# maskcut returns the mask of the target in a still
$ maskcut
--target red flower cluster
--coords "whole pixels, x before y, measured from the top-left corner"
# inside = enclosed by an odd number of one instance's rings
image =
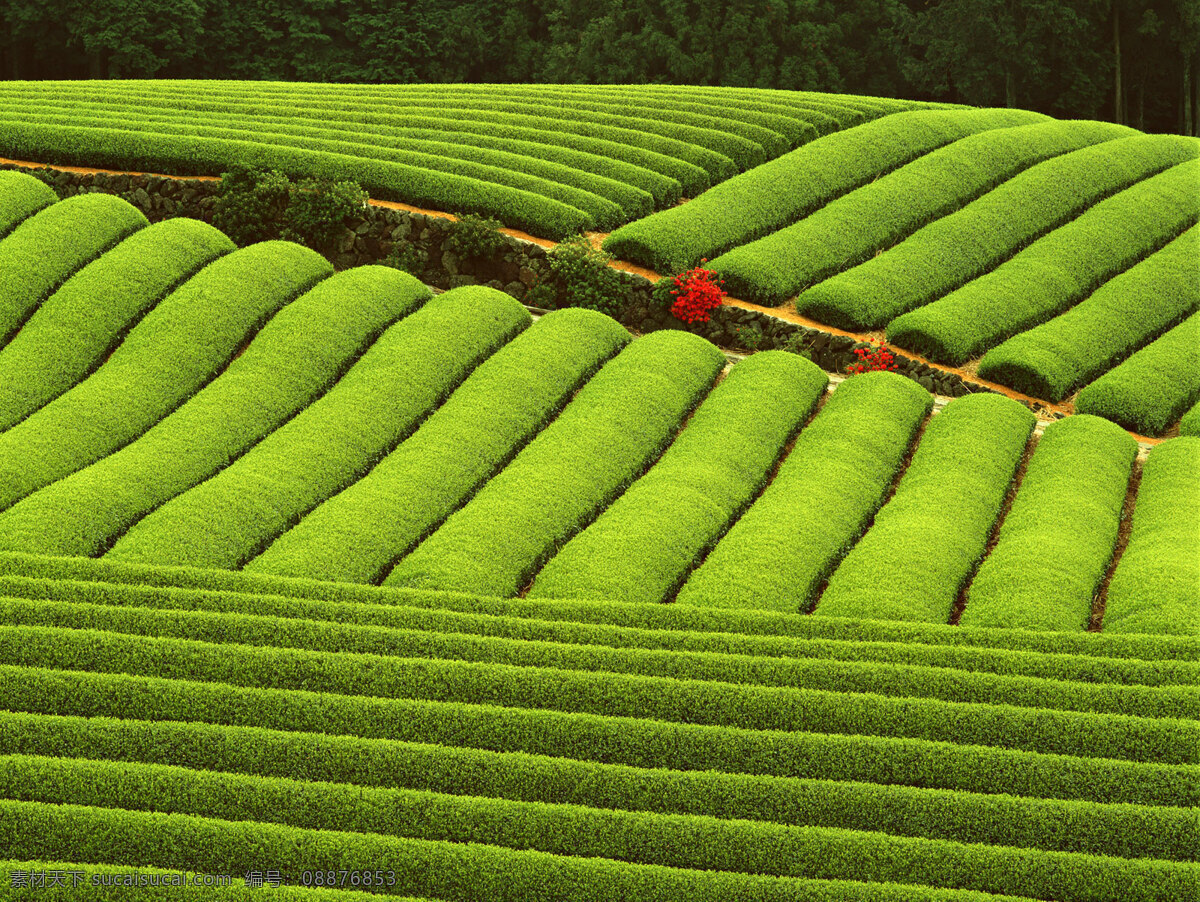
[[[700,267],[696,267],[674,277],[674,287],[669,291],[676,298],[671,309],[673,316],[685,322],[708,322],[711,310],[721,306],[726,295],[715,272]],[[700,263],[708,262],[705,258]]]
[[[852,364],[847,367],[847,374],[859,374],[874,371],[896,371],[897,367],[894,362],[893,355],[882,342],[878,347],[856,349],[854,353],[859,359],[857,363]]]

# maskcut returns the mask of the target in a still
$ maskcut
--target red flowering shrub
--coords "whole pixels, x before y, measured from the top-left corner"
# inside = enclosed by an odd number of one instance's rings
[[[695,267],[676,276],[670,292],[675,298],[670,311],[674,316],[684,322],[708,322],[711,310],[721,306],[726,295],[715,272],[701,267]],[[701,263],[707,262],[705,258]]]
[[[877,347],[855,349],[854,353],[859,358],[857,363],[850,364],[847,368],[847,374],[857,374],[874,371],[895,371],[899,368],[895,365],[893,356],[886,346],[882,343]]]

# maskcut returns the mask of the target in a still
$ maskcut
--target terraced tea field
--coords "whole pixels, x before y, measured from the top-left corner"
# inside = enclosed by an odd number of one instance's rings
[[[1049,423],[1000,393],[940,399],[895,372],[835,379],[798,354],[766,350],[738,360],[684,329],[635,335],[601,312],[565,308],[536,317],[509,295],[481,285],[440,292],[384,265],[335,270],[321,254],[282,240],[243,247],[196,219],[149,220],[123,199],[93,192],[63,200],[32,176],[0,171],[0,898],[113,900],[277,898],[349,902],[385,895],[414,902],[784,902],[1127,902],[1195,899],[1200,886],[1200,407],[1165,441],[1139,443],[1122,424],[1169,429],[1200,390],[1187,366],[1197,314],[1194,139],[1143,136],[1103,123],[1057,122],[1022,111],[943,109],[860,98],[695,88],[338,87],[130,82],[0,86],[0,154],[66,162],[210,171],[242,156],[307,172],[378,174],[405,201],[493,203],[544,234],[629,222],[608,238],[628,257],[672,270],[714,253],[718,270],[811,291],[924,334],[917,313],[971,325],[971,355],[1038,309],[1066,311],[995,346],[996,371],[1018,373],[1045,340],[1043,398],[1084,385],[1074,415]],[[990,256],[907,251],[953,223],[991,245]],[[546,162],[509,183],[485,179],[504,152]],[[148,886],[150,874],[232,874],[230,886]],[[595,176],[609,194],[550,178],[551,164]],[[72,873],[115,882],[136,869],[146,884],[77,888]],[[614,205],[573,206],[563,185]]]

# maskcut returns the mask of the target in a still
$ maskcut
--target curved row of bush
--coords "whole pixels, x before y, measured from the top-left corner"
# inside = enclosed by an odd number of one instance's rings
[[[212,643],[229,642],[247,646],[404,657],[597,673],[620,674],[754,686],[796,688],[920,698],[1162,718],[1197,718],[1200,702],[1189,687],[1096,684],[1066,680],[978,673],[938,662],[938,666],[911,665],[900,662],[842,661],[817,658],[797,659],[691,651],[621,648],[417,630],[344,625],[219,612],[92,604],[70,595],[71,601],[0,598],[0,622],[9,625],[95,631]]]
[[[1076,400],[1076,411],[1102,416],[1140,434],[1154,436],[1161,434],[1186,411],[1200,400],[1200,313],[1194,313],[1182,322],[1082,389]]]
[[[1186,807],[1050,799],[882,784],[633,767],[562,758],[320,734],[292,734],[252,727],[225,727],[206,724],[0,713],[0,755],[51,756],[70,748],[72,755],[97,761],[132,762],[268,777],[289,777],[317,783],[377,787],[528,802],[821,827],[1091,854],[1195,860],[1198,825]]]
[[[960,592],[978,565],[1035,423],[1035,416],[1019,403],[999,394],[975,394],[956,399],[932,419],[891,499],[880,510],[872,525],[833,574],[816,608],[816,616],[947,622]]]
[[[449,399],[404,442],[362,479],[320,505],[245,566],[248,571],[362,583],[379,582],[396,561],[426,537],[494,475],[564,407],[573,393],[602,365],[632,339],[628,332],[611,318],[590,310],[568,309],[550,313],[477,367]]]
[[[783,351],[767,351],[741,361],[702,403],[661,459],[590,525],[563,546],[537,575],[528,597],[620,599],[629,602],[655,603],[669,600],[699,557],[712,547],[766,484],[790,437],[799,430],[828,386],[828,376],[813,363]]]
[[[1031,167],[961,209],[926,226],[877,257],[830,278],[801,293],[795,303],[799,312],[840,328],[862,330],[879,329],[899,315],[929,303],[992,270],[1043,235],[1077,217],[1093,204],[1174,166],[1198,157],[1200,143],[1194,138],[1152,135],[1117,139],[1065,154]]]
[[[894,374],[865,374],[840,384],[814,420],[801,433],[772,483],[727,533],[683,585],[676,598],[679,605],[734,608],[762,608],[801,613],[808,609],[820,584],[855,540],[883,501],[893,477],[922,420],[932,407],[932,397],[916,383]]]
[[[1120,559],[1108,589],[1104,628],[1116,632],[1200,635],[1200,554],[1200,491],[1197,487],[1197,475],[1200,471],[1200,437],[1184,436],[1169,440],[1152,449],[1145,463],[1128,546]]]
[[[635,732],[646,729],[719,729],[778,741],[783,733],[799,731],[914,739],[1025,750],[1048,754],[1184,765],[1200,764],[1200,722],[1179,718],[1151,718],[1102,712],[1074,711],[784,687],[756,686],[625,674],[249,646],[128,635],[101,631],[0,625],[0,659],[7,667],[58,671],[69,667],[85,680],[135,677],[178,682],[180,691],[202,684],[219,693],[262,690],[288,706],[316,693],[315,706],[349,716],[373,712],[379,726],[400,731],[400,720],[414,728],[425,719],[457,718],[462,727],[500,715],[508,729],[538,731],[593,716]]]
[[[148,225],[146,217],[128,202],[110,195],[88,194],[52,204],[27,217],[0,241],[0,329],[0,348],[10,341],[41,303],[77,271],[132,234]]]
[[[899,166],[955,140],[977,132],[1043,121],[1041,114],[1013,110],[921,111],[894,114],[849,130],[828,135],[713,188],[683,206],[661,212],[616,230],[603,242],[605,251],[663,272],[676,272],[794,223],[817,208]]]
[[[984,687],[989,674],[1120,687],[1186,687],[1200,679],[1200,664],[1193,660],[1121,658],[1081,653],[1079,648],[1042,652],[977,645],[939,645],[915,640],[870,642],[638,628],[462,612],[402,604],[388,591],[374,591],[368,598],[352,586],[330,586],[329,601],[286,596],[277,585],[270,594],[172,588],[0,576],[3,612],[10,622],[70,625],[133,632],[145,621],[163,630],[161,611],[244,615],[238,627],[247,644],[273,643],[320,648],[310,642],[331,643],[342,649],[369,653],[389,647],[401,650],[420,637],[426,654],[521,664],[570,661],[572,667],[625,670],[702,679],[719,672],[727,682],[750,677],[771,681],[777,669],[791,666],[811,679],[838,679],[857,674],[878,680],[878,670],[854,664],[884,664],[897,669],[889,678],[894,685],[913,686],[910,673],[926,674],[928,668],[976,673]],[[180,616],[170,629],[181,638],[205,638],[210,619]],[[1026,636],[964,627],[954,631],[954,636]],[[1111,637],[1093,633],[1085,638],[1101,649]],[[1143,699],[1145,688],[1128,695],[1119,692],[1113,697]],[[1141,655],[1153,658],[1157,646],[1146,645]]]
[[[402,441],[468,377],[472,369],[530,324],[531,317],[513,298],[491,288],[472,286],[438,295],[384,333],[329,391],[213,477],[148,514],[120,538],[106,555],[116,560],[235,569],[254,557],[310,510],[363,475]]]
[[[987,131],[959,139],[833,201],[798,222],[728,252],[713,260],[710,266],[724,278],[726,290],[735,296],[774,306],[808,286],[871,257],[878,250],[899,241],[927,223],[956,210],[1021,171],[1049,158],[1101,142],[1139,134],[1131,128],[1102,122],[1052,121]]]
[[[0,547],[51,554],[98,556],[140,518],[220,471],[327,391],[388,326],[430,298],[432,292],[411,276],[386,267],[361,267],[331,276],[275,314],[226,370],[172,413],[115,453],[29,496],[0,515]]]
[[[1194,226],[1163,248],[1102,285],[1087,298],[1050,321],[1011,338],[986,353],[979,365],[979,376],[1057,403],[1078,387],[1089,382],[1200,309],[1200,280],[1196,275],[1196,260],[1200,258],[1200,226]]]
[[[1181,434],[1188,436],[1200,436],[1200,399],[1199,399],[1181,419],[1179,425]]]
[[[225,235],[200,220],[171,219],[141,229],[75,273],[38,307],[13,340],[0,351],[0,431],[5,431],[83,380],[112,352],[133,325],[168,294],[203,267],[235,248]]]
[[[235,164],[266,169],[277,168],[291,176],[356,180],[376,198],[495,216],[510,225],[556,240],[595,227],[594,217],[575,207],[531,192],[460,175],[391,162],[251,141],[213,138],[202,141],[178,135],[157,135],[113,129],[44,124],[27,119],[0,119],[0,153],[58,163],[173,172],[177,174],[217,174]]]
[[[129,334],[113,354],[93,375],[0,435],[0,509],[6,509],[33,492],[96,461],[129,443],[179,406],[223,370],[238,349],[279,309],[332,273],[332,266],[316,252],[288,242],[264,242],[226,255],[207,266],[161,301]]]
[[[40,180],[25,173],[5,170],[0,172],[0,240],[26,219],[56,202],[58,198],[53,189]]]
[[[970,587],[968,601],[961,622],[969,625],[1040,630],[1083,630],[1089,626],[1093,600],[1113,554],[1137,444],[1122,428],[1102,419],[1081,415],[1051,423],[1038,443],[1013,504],[1001,528],[998,543],[984,561]]]
[[[646,470],[671,440],[684,416],[706,395],[726,361],[718,348],[691,333],[667,330],[649,334],[631,344],[585,385],[557,419],[524,448],[511,463],[390,572],[384,585],[468,592],[505,597],[515,596],[554,551],[587,525]]]
[[[1076,219],[1045,236],[992,271],[937,300],[892,320],[887,327],[888,340],[941,363],[959,365],[1015,334],[1047,321],[1091,294],[1099,285],[1150,255],[1197,224],[1200,213],[1200,160],[1193,160],[1145,180],[1092,207]]]

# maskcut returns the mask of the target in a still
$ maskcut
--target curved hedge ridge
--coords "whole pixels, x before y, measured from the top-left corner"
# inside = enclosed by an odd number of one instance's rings
[[[0,171],[0,239],[6,235],[24,220],[56,202],[58,198],[53,189],[35,177],[24,173],[9,171]]]
[[[88,194],[54,203],[27,217],[0,241],[0,348],[6,344],[44,300],[74,273],[113,246],[148,224],[146,217],[129,203],[119,198],[102,194]]]
[[[1128,546],[1119,562],[1108,590],[1104,621],[1106,631],[1200,635],[1200,556],[1196,553],[1200,540],[1200,437],[1184,436],[1169,440],[1152,449],[1145,463]]]
[[[888,340],[942,363],[961,364],[1012,335],[1050,319],[1081,300],[1109,278],[1153,253],[1196,224],[1200,213],[1200,159],[1178,165],[1102,201],[1071,222],[1045,236],[992,271],[940,299],[892,320],[887,327]]]
[[[1034,426],[1035,416],[1022,405],[1002,395],[978,394],[956,399],[931,421],[893,496],[880,510],[872,526],[832,575],[815,611],[817,616],[856,617],[877,619],[947,621],[960,591],[982,557],[990,533]]]
[[[37,309],[14,339],[0,351],[0,431],[6,430],[79,383],[98,365],[130,328],[167,294],[204,266],[235,248],[226,236],[202,221],[182,219],[164,221],[140,230],[74,274]]]
[[[796,223],[724,253],[710,264],[725,280],[725,289],[735,296],[773,306],[798,293],[803,288],[866,259],[880,249],[897,242],[929,222],[951,212],[1027,168],[1055,156],[1095,144],[1138,134],[1133,129],[1108,123],[1054,121],[985,131],[953,142],[835,200]]]
[[[1114,423],[1080,414],[1051,424],[1039,441],[1012,507],[1001,528],[998,544],[983,563],[971,585],[961,623],[969,625],[1006,627],[1037,630],[1086,630],[1092,611],[1092,601],[1113,554],[1137,442]]]
[[[1043,325],[1017,335],[986,353],[979,365],[979,376],[1013,387],[1025,393],[1058,402],[1076,388],[1087,383],[1200,308],[1200,286],[1196,262],[1200,257],[1200,226],[1193,226],[1165,247],[1104,284],[1083,301]]]
[[[116,542],[106,556],[118,560],[236,569],[262,550],[310,510],[360,476],[414,430],[468,376],[471,370],[530,324],[530,316],[513,298],[487,287],[464,287],[436,296],[417,311],[389,328],[328,392],[211,479],[173,499],[144,518]]]
[[[858,537],[882,501],[894,475],[921,422],[932,406],[932,396],[912,381],[891,373],[867,374],[842,382],[812,423],[804,429],[771,484],[682,585],[676,600],[679,604],[710,607],[763,608],[800,612],[809,608],[819,584]]]
[[[567,598],[571,597],[614,598],[649,603],[667,601],[701,554],[715,543],[767,481],[790,436],[799,430],[828,385],[828,376],[811,362],[785,352],[768,351],[741,361],[697,409],[685,429],[656,464],[593,523],[559,550],[538,574],[528,597]]]
[[[664,211],[618,229],[605,239],[603,248],[613,254],[663,272],[679,272],[698,262],[792,224],[816,208],[892,169],[928,152],[972,133],[1042,121],[1047,117],[1035,113],[1010,110],[922,110],[892,115],[850,130],[829,135],[714,188],[684,206]]]
[[[609,362],[585,385],[557,419],[520,452],[512,462],[390,572],[383,584],[512,597],[517,594],[555,549],[585,527],[619,494],[638,478],[671,440],[682,419],[706,395],[726,361],[723,354],[708,342],[687,332],[661,331],[640,338]]]
[[[394,563],[443,522],[547,424],[593,372],[631,340],[629,333],[612,319],[593,311],[565,309],[542,316],[534,325],[480,365],[454,393],[416,432],[358,482],[321,504],[245,566],[247,571],[365,583],[380,581]]]
[[[237,350],[271,315],[332,272],[332,266],[315,251],[287,242],[263,242],[234,252],[211,263],[161,301],[132,331],[97,372],[0,436],[0,509],[7,509],[29,494],[98,460],[135,439],[194,394],[224,369]]]
[[[278,312],[221,375],[144,434],[115,453],[27,497],[0,515],[0,547],[51,554],[98,555],[140,518],[218,472],[319,397],[390,324],[426,301],[432,292],[411,276],[386,267],[363,267],[331,276]]]
[[[1043,235],[1068,222],[1107,197],[1181,163],[1197,158],[1200,142],[1193,138],[1155,135],[1117,139],[1063,155],[1031,167],[961,209],[926,226],[881,255],[826,280],[801,293],[796,302],[797,311],[840,328],[868,330],[880,328],[907,311],[921,307],[987,273]]]

